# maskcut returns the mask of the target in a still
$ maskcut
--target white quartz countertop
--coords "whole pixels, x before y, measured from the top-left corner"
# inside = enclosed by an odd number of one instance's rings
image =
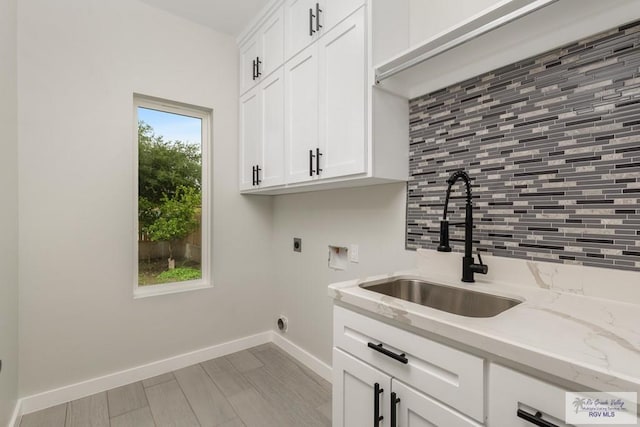
[[[640,305],[636,299],[636,292],[640,292],[640,273],[624,272],[561,265],[486,257],[485,263],[490,266],[490,276],[476,275],[476,283],[468,284],[459,282],[460,254],[441,254],[422,250],[418,255],[419,261],[416,269],[362,279],[336,283],[329,286],[329,295],[336,300],[385,317],[393,321],[448,338],[483,351],[585,386],[599,391],[627,391],[640,393]],[[488,318],[471,318],[453,314],[377,293],[361,288],[361,284],[385,281],[391,278],[415,278],[442,284],[519,299],[522,303],[494,317]],[[599,278],[606,281],[596,287],[590,282]],[[498,280],[502,271],[510,283]],[[616,299],[607,299],[607,287]],[[581,277],[572,279],[573,273],[582,272]],[[592,287],[599,292],[591,292]]]

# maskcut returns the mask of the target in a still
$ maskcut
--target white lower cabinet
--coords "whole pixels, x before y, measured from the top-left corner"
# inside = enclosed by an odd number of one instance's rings
[[[334,306],[333,393],[333,427],[474,427],[580,427],[585,424],[566,424],[566,393],[585,391],[585,387],[574,385],[574,389],[559,386],[497,364],[483,358],[445,345],[340,306]]]
[[[340,307],[335,306],[334,312],[333,393],[333,427],[369,426],[388,427],[420,427],[424,426],[459,427],[481,426],[484,421],[484,360],[480,358],[427,339]]]
[[[385,420],[389,420],[389,398],[391,391],[391,377],[379,370],[334,347],[333,354],[333,427],[370,426],[376,425],[383,426],[391,425]],[[375,418],[379,419],[377,425]]]
[[[333,427],[367,426],[414,427],[480,427],[480,424],[375,368],[338,349],[333,350],[333,377],[334,391],[333,412]]]
[[[565,394],[568,390],[510,369],[491,363],[489,373],[489,427],[515,427],[550,426],[565,427],[570,425],[565,423]]]
[[[392,379],[392,392],[391,399],[396,398],[395,404],[390,402],[390,406],[395,406],[395,417],[391,415],[391,421],[395,420],[396,424],[388,424],[392,426],[403,427],[430,427],[434,426],[451,427],[479,427],[481,425],[471,419],[406,385],[399,381]]]

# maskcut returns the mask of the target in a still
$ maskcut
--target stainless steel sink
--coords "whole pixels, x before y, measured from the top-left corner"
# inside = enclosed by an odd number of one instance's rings
[[[435,284],[418,280],[399,279],[376,284],[361,284],[362,288],[375,292],[462,316],[479,318],[492,317],[521,303],[522,302],[515,299],[459,288]]]

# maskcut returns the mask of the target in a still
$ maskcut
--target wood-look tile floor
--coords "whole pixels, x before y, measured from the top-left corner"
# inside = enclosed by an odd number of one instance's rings
[[[198,364],[192,366],[23,416],[20,427],[163,427],[167,426],[180,427],[200,426],[205,427],[294,427],[331,426],[331,387],[329,383],[293,359],[273,344],[267,344]]]

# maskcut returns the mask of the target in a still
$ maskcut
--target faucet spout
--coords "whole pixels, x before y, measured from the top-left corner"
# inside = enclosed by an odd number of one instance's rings
[[[449,222],[447,219],[448,206],[452,187],[457,181],[462,180],[465,185],[466,194],[465,215],[465,248],[463,260],[463,267],[462,282],[474,282],[474,273],[487,274],[488,268],[479,256],[479,264],[475,264],[473,256],[473,210],[472,201],[471,180],[469,176],[463,169],[454,172],[447,180],[448,185],[445,200],[443,216],[440,225],[440,242],[437,250],[441,252],[450,252],[451,248],[449,242]]]

